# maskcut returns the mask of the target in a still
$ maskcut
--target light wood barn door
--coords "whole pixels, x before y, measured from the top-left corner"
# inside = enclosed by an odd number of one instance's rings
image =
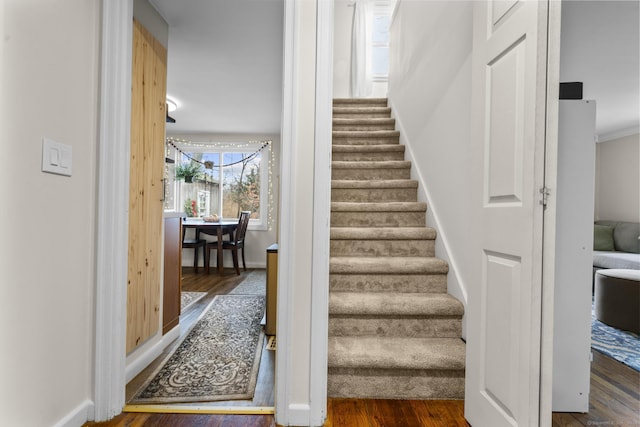
[[[539,421],[540,395],[540,359],[543,211],[540,194],[544,179],[545,114],[546,110],[547,1],[483,1],[474,3],[473,90],[472,124],[474,171],[474,234],[471,241],[475,261],[474,270],[478,280],[469,288],[465,417],[473,426],[537,426]]]
[[[127,306],[127,331],[126,348],[127,354],[159,331],[160,324],[160,313],[162,257],[163,184],[165,121],[167,51],[144,27],[134,20],[133,41],[130,177],[129,236]]]

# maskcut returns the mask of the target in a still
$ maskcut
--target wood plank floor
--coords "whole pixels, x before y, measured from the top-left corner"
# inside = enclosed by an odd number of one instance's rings
[[[590,410],[588,414],[565,413],[553,413],[553,427],[610,426],[640,426],[640,373],[594,350],[591,377]],[[464,401],[414,401],[346,399],[328,399],[326,427],[435,427],[468,426],[464,418]],[[214,426],[237,427],[276,427],[274,415],[214,415],[123,413],[106,423],[86,423],[85,427],[154,427],[158,426],[179,427]],[[200,312],[216,294],[228,294],[248,273],[238,277],[230,269],[224,276],[196,274],[185,271],[183,285],[184,291],[208,291],[209,295],[181,317],[181,322],[195,322]],[[273,402],[273,371],[274,361],[273,352],[263,351],[271,356],[267,363],[269,373],[262,379],[265,396],[257,400]],[[240,400],[234,404],[244,405],[267,406]],[[223,402],[224,406],[228,406],[234,402]]]
[[[584,414],[580,413],[553,413],[553,427],[609,426],[640,426],[640,373],[629,367],[599,352],[594,350],[591,368],[590,393],[590,399],[589,412]]]

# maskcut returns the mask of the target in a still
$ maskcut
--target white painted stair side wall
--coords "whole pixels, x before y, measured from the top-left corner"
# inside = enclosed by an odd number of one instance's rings
[[[559,108],[557,207],[555,285],[552,410],[558,412],[587,412],[589,407],[592,273],[593,257],[593,236],[595,173],[595,123],[596,101],[578,100],[561,100]]]

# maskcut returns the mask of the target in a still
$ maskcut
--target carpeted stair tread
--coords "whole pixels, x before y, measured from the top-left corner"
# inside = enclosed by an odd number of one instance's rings
[[[395,119],[387,117],[383,118],[372,118],[368,117],[366,118],[333,118],[333,131],[354,131],[365,132],[387,130],[395,130]]]
[[[328,364],[330,368],[400,369],[431,370],[465,370],[465,344],[460,338],[425,338],[361,336],[356,337],[332,336],[328,340]]]
[[[332,147],[332,152],[337,153],[357,153],[380,152],[400,152],[404,153],[405,149],[405,145],[393,144],[367,145],[341,145],[334,144]]]
[[[354,119],[350,118],[333,118],[333,126],[340,125],[395,125],[395,118],[358,118]]]
[[[333,103],[334,107],[337,106],[360,105],[368,105],[387,106],[387,102],[388,102],[387,98],[334,98]]]
[[[330,257],[330,274],[437,274],[446,274],[449,270],[447,262],[438,258],[432,257]]]
[[[364,114],[385,115],[390,116],[391,112],[391,107],[375,106],[354,105],[348,106],[344,105],[340,106],[335,106],[333,109],[333,115],[352,114]]]
[[[399,137],[400,132],[396,130],[380,130],[376,131],[333,131],[332,134],[334,138],[352,138],[373,139],[378,138]]]
[[[331,227],[330,236],[331,240],[396,240],[432,240],[436,238],[436,233],[435,229],[428,227]]]
[[[360,188],[364,189],[381,188],[417,188],[419,183],[415,180],[405,179],[397,179],[395,180],[332,180],[331,185],[332,188],[349,188],[356,189]]]
[[[431,293],[397,293],[393,292],[381,293],[339,292],[331,292],[329,300],[329,314],[334,315],[368,315],[391,316],[455,316],[461,318],[464,312],[463,305],[456,299],[447,294]]]
[[[411,166],[411,162],[403,160],[389,160],[385,161],[331,161],[332,169],[409,169]]]
[[[331,212],[425,212],[427,209],[427,205],[423,202],[395,202],[385,203],[365,202],[367,203],[359,202],[331,202]]]

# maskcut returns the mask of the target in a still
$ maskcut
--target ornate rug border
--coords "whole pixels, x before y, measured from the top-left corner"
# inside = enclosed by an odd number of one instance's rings
[[[126,401],[127,405],[160,404],[167,403],[215,402],[219,401],[253,399],[263,349],[265,336],[263,328],[261,326],[253,362],[248,389],[252,391],[250,393],[231,395],[202,396],[198,397],[170,397],[148,398],[137,398],[147,387],[179,348],[182,343],[189,335],[199,322],[204,318],[218,298],[225,297],[262,297],[259,295],[216,295],[184,335],[175,343],[175,347],[167,354],[140,387],[136,391],[130,399]]]

